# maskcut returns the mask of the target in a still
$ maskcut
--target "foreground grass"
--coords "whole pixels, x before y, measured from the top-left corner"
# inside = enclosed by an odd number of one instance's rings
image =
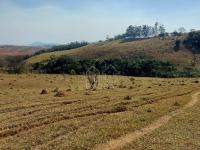
[[[5,75],[1,74],[0,80],[0,149],[91,149],[97,145],[139,129],[148,125],[160,117],[185,105],[190,99],[191,94],[200,88],[198,79],[164,79],[142,78],[135,78],[116,76],[107,78],[106,84],[112,83],[114,88],[108,88],[104,87],[95,91],[85,91],[85,78],[81,76],[45,75]],[[59,91],[63,92],[65,96],[61,97],[55,97],[55,88],[59,88]],[[47,89],[48,94],[42,95],[40,93],[43,89]],[[125,98],[129,95],[129,99]]]
[[[160,149],[166,150],[170,149],[179,150],[179,149],[184,150],[182,149],[196,150],[200,148],[200,128],[199,124],[200,120],[200,112],[199,108],[200,106],[200,102],[198,102],[198,104],[193,107],[189,109],[183,113],[172,119],[169,123],[162,127],[156,130],[151,134],[142,138],[123,148],[121,148],[125,150],[132,149],[136,149],[140,150],[147,149],[155,150]]]

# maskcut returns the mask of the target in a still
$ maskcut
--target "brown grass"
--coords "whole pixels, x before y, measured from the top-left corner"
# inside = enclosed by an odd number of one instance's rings
[[[10,75],[0,74],[0,106],[0,149],[87,149],[92,149],[96,145],[104,143],[110,140],[142,128],[148,125],[160,117],[183,106],[188,102],[193,91],[200,89],[199,84],[194,82],[198,79],[167,79],[145,78],[134,78],[134,89],[116,87],[108,90],[106,87],[95,91],[86,91],[85,86],[85,76],[67,76],[64,80],[62,75]],[[129,77],[115,76],[118,86],[122,83],[128,87],[132,86],[132,82]],[[64,91],[65,97],[56,97],[54,92],[47,92],[49,94],[41,95],[41,89],[47,89],[50,91],[54,91],[56,86],[60,91]],[[123,100],[127,95],[131,95],[132,99],[128,100]],[[10,89],[9,83],[12,83],[13,89]],[[115,77],[109,77],[108,80],[111,80]],[[179,103],[178,107],[173,104]],[[71,91],[66,91],[66,89],[71,89]],[[70,87],[65,86],[70,84]]]

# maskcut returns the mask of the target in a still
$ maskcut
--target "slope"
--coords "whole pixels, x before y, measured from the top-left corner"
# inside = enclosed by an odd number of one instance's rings
[[[47,53],[31,57],[26,61],[31,64],[47,60],[51,57],[55,57],[66,56],[82,59],[101,58],[107,59],[112,58],[138,58],[142,57],[156,59],[156,60],[160,60],[169,61],[177,65],[186,67],[191,65],[192,59],[193,58],[191,52],[188,51],[181,46],[180,50],[176,53],[173,48],[175,44],[176,38],[174,37],[168,37],[165,39],[153,38],[135,41],[127,42],[115,41],[109,42],[105,42],[90,44],[90,45],[68,51],[63,51]]]

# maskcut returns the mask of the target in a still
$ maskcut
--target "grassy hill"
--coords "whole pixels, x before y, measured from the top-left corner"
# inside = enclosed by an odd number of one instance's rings
[[[9,46],[5,45],[7,46],[0,46],[0,57],[13,56],[19,56],[26,55],[30,55],[42,49],[40,48],[25,46]]]
[[[174,52],[174,47],[176,39],[176,37],[168,37],[165,39],[153,38],[135,41],[127,42],[123,42],[119,40],[117,41],[108,42],[104,42],[92,44],[79,48],[71,50],[62,51],[40,54],[42,55],[37,55],[32,57],[27,60],[28,63],[33,64],[37,62],[40,62],[48,59],[51,57],[55,57],[66,56],[83,59],[98,58],[102,58],[106,59],[113,58],[136,58],[141,57],[150,58],[158,60],[169,61],[179,66],[185,66],[183,67],[190,66],[191,64],[192,58],[192,54],[182,46],[178,52]]]

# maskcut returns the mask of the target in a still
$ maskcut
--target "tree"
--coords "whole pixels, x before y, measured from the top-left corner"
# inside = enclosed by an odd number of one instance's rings
[[[89,69],[88,70],[86,73],[86,75],[89,85],[89,89],[92,90],[96,90],[96,89],[98,86],[98,79],[99,73],[100,75],[98,68],[97,70],[95,66],[93,66]]]
[[[183,27],[181,27],[177,30],[182,34],[186,33],[186,29]]]
[[[142,30],[142,34],[144,38],[148,37],[148,29],[147,25],[143,25]]]
[[[179,33],[175,30],[176,31],[172,32],[172,35],[175,36],[179,36]]]
[[[157,21],[154,26],[154,32],[155,36],[158,36],[159,32],[158,34],[158,27],[159,23]]]
[[[159,34],[164,34],[166,30],[164,26],[165,25],[160,25],[159,28]]]
[[[174,48],[175,52],[176,51],[180,50],[181,40],[176,40]]]
[[[186,40],[185,39],[183,43],[186,48],[190,50],[193,54],[193,60],[192,65],[195,66],[196,66],[197,58],[198,57],[195,55],[200,53],[200,31],[195,31],[197,32],[190,32],[188,35],[187,39]]]

